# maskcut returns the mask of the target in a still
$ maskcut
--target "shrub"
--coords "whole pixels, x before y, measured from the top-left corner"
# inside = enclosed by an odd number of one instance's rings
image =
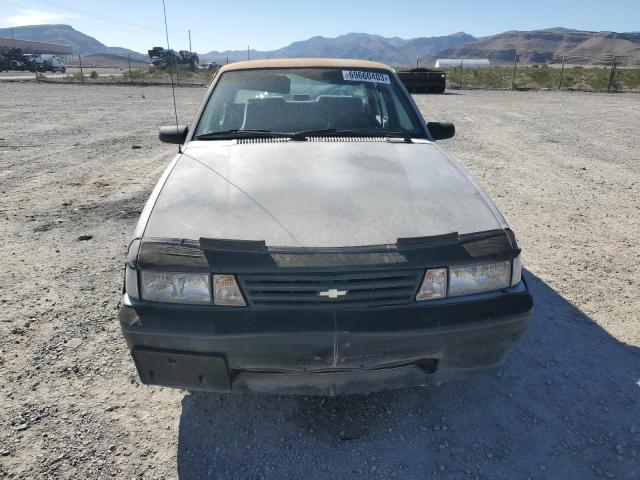
[[[133,80],[140,80],[145,78],[147,74],[148,73],[141,69],[133,69],[129,72],[127,71],[123,76],[128,77]]]

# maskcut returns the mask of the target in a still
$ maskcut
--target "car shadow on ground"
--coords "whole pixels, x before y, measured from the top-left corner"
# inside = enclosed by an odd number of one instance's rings
[[[537,306],[528,331],[508,356],[507,361],[495,375],[435,387],[332,398],[308,397],[286,397],[190,393],[183,398],[177,457],[179,478],[425,478],[532,478],[537,479],[640,478],[640,349],[621,343],[537,277],[525,273]]]

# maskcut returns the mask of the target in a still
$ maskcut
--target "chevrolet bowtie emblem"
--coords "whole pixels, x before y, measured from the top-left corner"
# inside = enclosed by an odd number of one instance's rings
[[[320,293],[317,294],[322,297],[327,297],[331,299],[335,299],[339,297],[347,295],[348,291],[346,290],[328,289],[330,290],[318,292]]]

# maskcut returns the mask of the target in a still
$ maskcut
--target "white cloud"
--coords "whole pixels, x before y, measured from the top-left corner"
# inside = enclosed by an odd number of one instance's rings
[[[60,13],[42,10],[28,9],[22,9],[19,13],[9,16],[3,21],[1,21],[4,25],[9,27],[29,25],[50,24],[61,23],[70,19],[76,18],[79,16],[72,14]]]

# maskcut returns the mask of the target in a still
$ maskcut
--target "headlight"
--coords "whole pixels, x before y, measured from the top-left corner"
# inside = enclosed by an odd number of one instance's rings
[[[440,268],[438,269],[430,269],[426,270],[421,286],[416,295],[416,300],[421,301],[445,297],[447,292],[447,268]]]
[[[465,295],[484,292],[506,288],[510,286],[511,282],[511,261],[504,261],[502,262],[450,267],[449,272],[449,296]]]
[[[148,270],[141,270],[140,275],[141,297],[145,300],[174,303],[201,304],[207,304],[211,303],[209,274],[164,272]]]
[[[235,279],[235,275],[221,275],[213,274],[214,284],[214,302],[216,305],[237,306],[245,306],[246,304]]]

